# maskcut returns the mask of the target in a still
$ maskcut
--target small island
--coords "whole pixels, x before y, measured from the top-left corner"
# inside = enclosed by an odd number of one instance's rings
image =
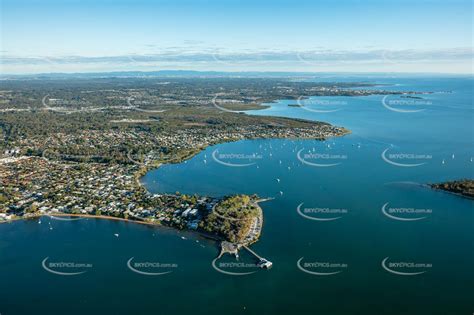
[[[441,190],[461,196],[467,198],[474,199],[474,180],[470,179],[461,179],[463,180],[458,180],[445,182],[441,183],[429,184],[430,187],[434,189]]]

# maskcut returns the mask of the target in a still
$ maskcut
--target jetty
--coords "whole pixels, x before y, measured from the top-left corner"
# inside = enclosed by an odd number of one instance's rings
[[[265,258],[264,258],[259,255],[254,251],[247,246],[245,245],[243,245],[241,246],[245,249],[259,260],[258,266],[261,268],[266,269],[268,269],[272,267],[273,263]]]

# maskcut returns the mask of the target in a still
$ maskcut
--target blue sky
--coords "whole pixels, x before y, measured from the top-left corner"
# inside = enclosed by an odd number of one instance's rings
[[[181,69],[239,71],[339,71],[372,72],[376,71],[472,73],[473,14],[471,1],[416,1],[394,1],[316,0],[310,1],[248,0],[232,1],[177,0],[171,1],[113,0],[50,1],[1,0],[1,36],[2,72],[15,73],[48,72]]]

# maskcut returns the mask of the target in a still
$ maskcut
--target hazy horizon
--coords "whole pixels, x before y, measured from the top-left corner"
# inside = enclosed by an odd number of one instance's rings
[[[65,72],[9,73],[1,73],[0,78],[18,77],[51,76],[65,76],[72,77],[79,76],[110,75],[110,77],[119,77],[122,75],[125,77],[132,75],[137,77],[141,74],[152,77],[157,76],[168,77],[179,76],[183,77],[206,76],[212,77],[213,76],[219,77],[234,76],[250,77],[255,76],[265,77],[322,76],[322,77],[329,76],[333,77],[336,76],[387,76],[414,77],[418,76],[441,77],[445,76],[450,77],[470,77],[474,76],[472,72],[467,73],[417,72],[349,72],[345,71],[333,72],[319,72],[297,71],[224,71],[200,70],[178,69],[163,69],[161,70],[132,70],[110,71]]]
[[[165,1],[127,0],[111,1],[3,0],[1,6],[1,72],[11,74],[74,73],[132,71],[185,70],[234,72],[238,71],[279,72],[333,72],[428,73],[469,74],[473,71],[472,26],[472,5],[470,1],[458,0],[447,3],[437,0],[414,3],[407,1],[364,1],[347,0],[336,3],[329,1],[257,1]]]

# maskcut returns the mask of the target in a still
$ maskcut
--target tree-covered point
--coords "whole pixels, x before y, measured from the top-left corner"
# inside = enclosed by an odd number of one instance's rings
[[[255,200],[256,196],[240,195],[227,197],[217,204],[211,213],[200,222],[200,227],[207,232],[214,233],[231,242],[238,243],[242,241],[248,233],[253,221],[259,214],[259,213]]]

